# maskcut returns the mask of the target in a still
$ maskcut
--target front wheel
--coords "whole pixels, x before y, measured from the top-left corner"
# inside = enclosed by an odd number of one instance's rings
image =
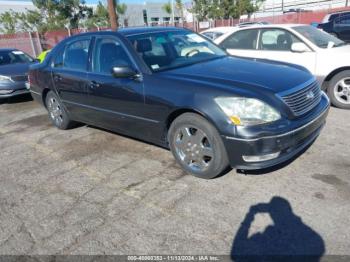
[[[216,177],[225,171],[228,167],[229,163],[226,150],[219,134],[215,127],[204,118],[197,114],[191,113],[185,113],[176,118],[171,125],[168,134],[168,139],[170,148],[175,158],[182,168],[194,176],[201,178],[210,179]]]
[[[332,104],[337,107],[339,108],[346,109],[350,109],[350,70],[345,70],[335,75],[331,80],[327,89],[327,92]]]
[[[52,91],[51,91],[47,94],[46,98],[45,103],[46,101],[46,107],[48,111],[51,122],[58,128],[64,130],[73,127],[74,123],[74,122],[70,120],[68,115],[64,107],[56,94]]]

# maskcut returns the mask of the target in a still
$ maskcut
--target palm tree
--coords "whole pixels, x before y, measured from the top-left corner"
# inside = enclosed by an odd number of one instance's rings
[[[176,8],[176,9],[180,11],[180,14],[182,23],[184,23],[184,6],[182,2],[182,0],[176,0],[175,4]]]
[[[172,7],[170,2],[166,3],[165,3],[162,8],[163,8],[164,11],[170,16],[172,12]]]
[[[163,9],[166,13],[170,15],[172,11],[171,3],[169,1],[168,3],[166,3],[163,5]]]
[[[116,9],[117,13],[120,15],[125,15],[127,9],[127,5],[124,3],[120,4],[117,4]]]
[[[127,20],[124,16],[126,12],[127,8],[127,5],[124,3],[120,4],[117,4],[116,6],[116,10],[119,16],[123,18],[123,25],[126,26],[126,22]]]

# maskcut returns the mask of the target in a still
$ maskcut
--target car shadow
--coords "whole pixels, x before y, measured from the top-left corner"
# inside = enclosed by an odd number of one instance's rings
[[[81,124],[81,126],[87,126],[87,127],[102,131],[128,139],[143,143],[145,144],[154,146],[160,148],[167,150],[165,151],[170,151],[170,148],[165,145],[162,145],[154,143],[150,141],[144,140],[141,139],[136,137],[130,136],[124,133],[112,130],[106,129],[101,127],[95,126],[89,124],[77,123],[77,125]]]
[[[240,227],[235,235],[231,251],[231,260],[240,262],[243,261],[294,261],[309,261],[314,262],[319,261],[325,252],[325,243],[321,236],[309,226],[303,223],[302,219],[294,213],[290,204],[286,199],[278,196],[274,196],[269,203],[261,203],[251,206],[245,217],[241,223]],[[269,214],[274,224],[270,225],[262,232],[253,233],[250,237],[249,232],[257,214]]]
[[[236,169],[237,173],[240,173],[246,175],[262,175],[274,172],[285,167],[294,161],[307,151],[312,145],[315,142],[316,138],[315,140],[311,142],[311,143],[290,159],[282,163],[268,168],[255,170],[246,170]],[[86,126],[112,134],[120,136],[129,139],[133,140],[150,145],[160,148],[170,152],[170,148],[164,145],[161,145],[130,136],[126,135],[126,134],[91,125],[86,125]],[[224,176],[233,170],[232,167],[228,166],[227,168],[222,171],[219,175],[212,179],[217,179]],[[76,127],[83,126],[86,124],[79,123],[78,122]]]
[[[22,94],[24,95],[19,95],[14,97],[8,98],[1,98],[0,100],[0,104],[12,104],[23,103],[31,101],[33,101],[33,99],[31,95],[29,94]]]

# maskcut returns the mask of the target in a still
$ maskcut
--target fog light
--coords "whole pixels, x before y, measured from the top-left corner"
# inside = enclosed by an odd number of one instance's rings
[[[7,90],[5,89],[1,90],[0,88],[0,95],[4,94],[8,94],[13,92],[13,90]]]
[[[280,152],[276,152],[276,153],[267,154],[263,155],[257,155],[245,156],[243,155],[242,157],[244,161],[249,162],[258,162],[270,160],[276,158],[280,155]]]

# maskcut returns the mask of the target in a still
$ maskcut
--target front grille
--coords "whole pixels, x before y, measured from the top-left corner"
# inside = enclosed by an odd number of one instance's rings
[[[311,84],[305,88],[303,88],[295,92],[285,95],[281,96],[283,100],[290,108],[296,117],[304,114],[308,112],[313,108],[320,102],[322,93],[319,85],[316,81]]]
[[[14,75],[16,76],[11,76],[11,79],[16,82],[19,81],[17,82],[24,81],[28,81],[28,75]]]

